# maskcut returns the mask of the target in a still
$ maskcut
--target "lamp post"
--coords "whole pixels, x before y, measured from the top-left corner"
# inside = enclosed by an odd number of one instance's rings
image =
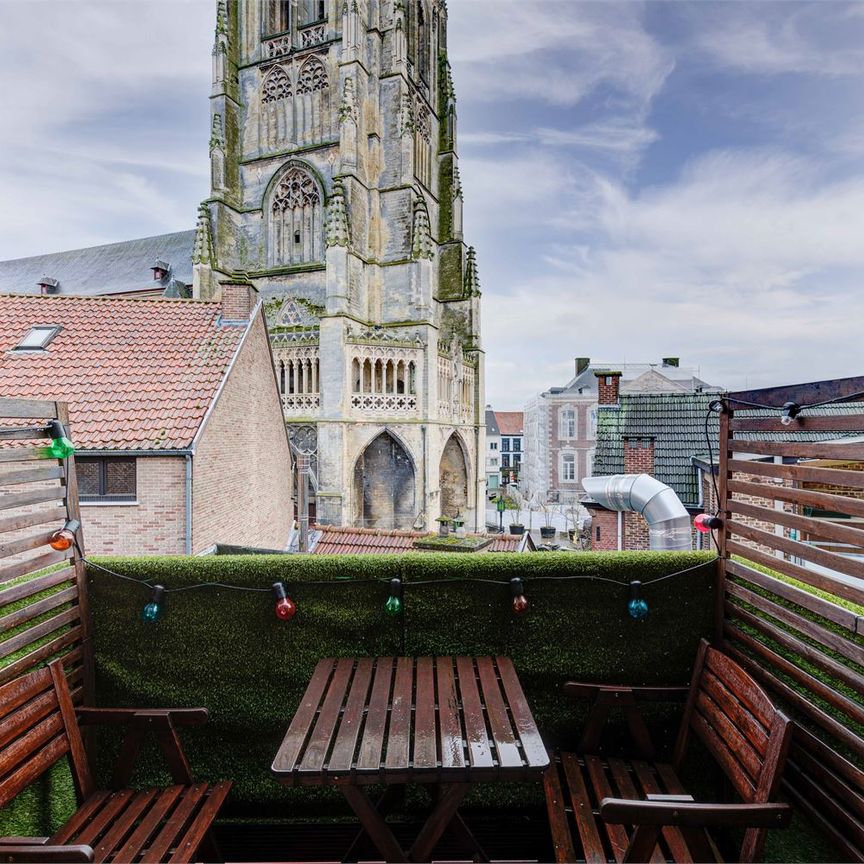
[[[503,497],[499,494],[496,500],[496,508],[498,512],[499,520],[499,533],[504,533],[503,524],[503,517],[505,509],[505,501]]]

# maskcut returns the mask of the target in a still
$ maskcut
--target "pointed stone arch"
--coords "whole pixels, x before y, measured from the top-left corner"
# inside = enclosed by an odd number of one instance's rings
[[[470,502],[469,493],[469,460],[464,444],[458,434],[454,432],[448,439],[442,452],[439,470],[439,480],[441,511],[442,515],[451,517],[460,514],[464,517],[468,511]]]
[[[395,529],[411,529],[417,516],[415,464],[407,448],[387,429],[377,435],[361,452],[355,464],[354,482],[355,522],[359,527]]]
[[[324,261],[323,213],[324,194],[320,183],[312,171],[302,163],[292,161],[275,177],[265,199],[267,217],[269,222],[268,241],[268,262],[271,266],[304,264]]]

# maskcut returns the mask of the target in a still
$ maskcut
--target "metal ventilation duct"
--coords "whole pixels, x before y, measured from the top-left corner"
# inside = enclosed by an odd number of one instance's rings
[[[691,551],[692,545],[689,514],[673,489],[647,474],[635,474],[584,478],[582,482],[583,488],[593,500],[605,508],[615,511],[631,511],[641,513],[648,523],[650,549],[657,551]]]

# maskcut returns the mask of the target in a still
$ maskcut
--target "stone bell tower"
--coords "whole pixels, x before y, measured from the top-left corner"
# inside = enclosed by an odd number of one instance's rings
[[[316,427],[317,433],[316,507],[319,522],[372,527],[429,528],[436,516],[462,514],[471,528],[484,527],[484,359],[480,335],[480,293],[475,252],[463,242],[462,195],[456,150],[456,102],[447,54],[446,0],[219,0],[214,48],[210,151],[212,190],[199,211],[194,259],[195,297],[216,298],[224,281],[252,283],[264,301],[287,424]]]

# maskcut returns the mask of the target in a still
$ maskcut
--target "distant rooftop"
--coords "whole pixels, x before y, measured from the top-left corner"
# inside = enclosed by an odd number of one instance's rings
[[[0,293],[17,294],[40,294],[39,283],[47,280],[52,294],[88,296],[159,290],[160,284],[153,281],[152,267],[158,259],[171,265],[171,277],[188,285],[192,285],[192,259],[195,231],[190,230],[110,244],[4,261],[0,261]]]
[[[524,413],[520,411],[506,412],[498,411],[494,412],[498,427],[501,435],[522,435],[524,427]]]

